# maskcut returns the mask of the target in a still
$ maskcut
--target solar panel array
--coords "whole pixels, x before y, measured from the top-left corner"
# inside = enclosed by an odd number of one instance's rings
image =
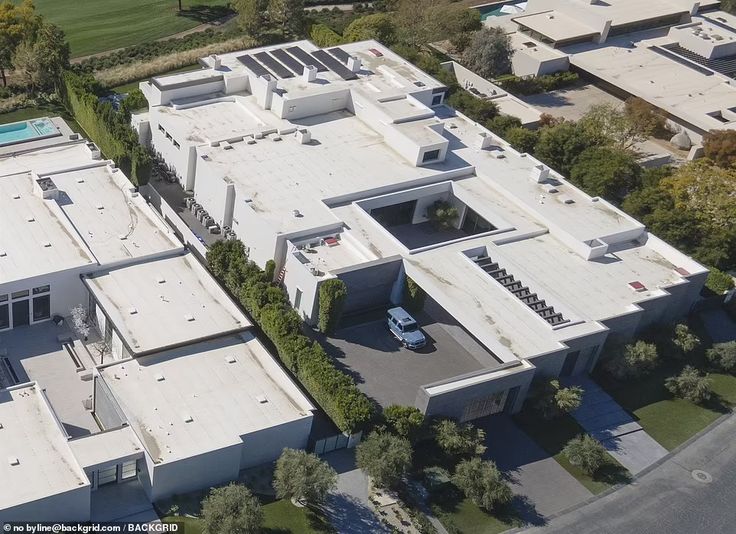
[[[358,76],[332,56],[323,50],[319,50],[311,54],[324,64],[332,71],[345,80],[350,80],[357,79]]]
[[[317,68],[319,72],[324,72],[328,70],[322,63],[298,46],[293,46],[286,49],[288,52],[305,65],[312,65]]]
[[[259,52],[253,55],[264,65],[276,74],[279,78],[290,78],[294,77],[294,74],[266,52]]]
[[[243,64],[243,65],[251,70],[257,77],[264,76],[273,76],[273,74],[251,56],[247,54],[237,57],[237,60]]]
[[[329,52],[339,60],[344,63],[347,64],[349,58],[349,54],[342,49],[338,47],[336,47],[328,50]]]
[[[284,49],[276,49],[271,51],[271,54],[276,58],[282,63],[288,67],[297,74],[302,74],[304,69],[304,65],[298,61],[292,56],[287,53]]]

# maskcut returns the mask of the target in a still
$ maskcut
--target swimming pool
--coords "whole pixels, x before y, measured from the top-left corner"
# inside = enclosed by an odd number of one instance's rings
[[[486,6],[478,9],[481,14],[481,20],[483,21],[491,17],[494,17],[502,15],[501,8],[504,6]]]
[[[51,120],[47,118],[28,120],[4,125],[0,125],[0,146],[4,146],[34,139],[54,136],[59,134],[58,130]]]

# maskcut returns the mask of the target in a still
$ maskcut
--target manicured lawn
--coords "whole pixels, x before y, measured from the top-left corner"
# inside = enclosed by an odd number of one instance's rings
[[[264,505],[262,509],[264,514],[264,534],[322,534],[334,532],[328,520],[307,508],[298,508],[294,506],[287,500],[277,500]],[[162,523],[184,523],[186,534],[202,534],[204,530],[202,523],[199,518],[182,516],[167,515],[162,517]]]
[[[443,511],[438,517],[441,522],[448,527],[453,526],[460,532],[464,534],[497,534],[516,527],[522,526],[523,522],[516,518],[501,516],[497,517],[486,513],[468,499],[464,499],[456,505],[452,511]]]
[[[183,0],[184,11],[179,14],[177,0],[35,0],[36,9],[48,20],[60,26],[65,32],[72,49],[72,57],[80,56],[131,45],[168,36],[221,17],[227,14],[226,6],[229,0]]]
[[[586,433],[570,414],[553,420],[545,420],[530,411],[518,415],[515,419],[518,425],[565,469],[585,487],[594,494],[600,493],[616,484],[625,482],[629,480],[629,473],[611,456],[609,464],[603,467],[592,477],[570,463],[562,453],[562,450],[569,440],[578,435]]]

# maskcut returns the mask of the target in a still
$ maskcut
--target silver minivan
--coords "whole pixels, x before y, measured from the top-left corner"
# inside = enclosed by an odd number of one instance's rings
[[[395,307],[387,311],[387,324],[390,331],[406,348],[413,349],[418,349],[424,347],[426,343],[426,338],[415,319],[405,310],[400,307]]]

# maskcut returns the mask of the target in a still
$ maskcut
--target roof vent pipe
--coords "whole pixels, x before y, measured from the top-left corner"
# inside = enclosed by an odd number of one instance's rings
[[[531,179],[537,183],[542,183],[546,181],[549,177],[549,168],[542,164],[532,166],[531,173]]]
[[[347,62],[347,67],[351,72],[356,73],[360,71],[362,66],[362,63],[359,57],[353,56],[349,56]]]
[[[303,72],[303,80],[308,83],[316,80],[318,71],[316,66],[310,65],[305,65]]]
[[[309,144],[311,141],[311,132],[307,129],[299,129],[296,133],[296,137],[300,144]]]
[[[221,59],[220,57],[214,54],[210,56],[210,57],[212,61],[213,69],[216,70],[220,70],[222,65],[221,63]]]

